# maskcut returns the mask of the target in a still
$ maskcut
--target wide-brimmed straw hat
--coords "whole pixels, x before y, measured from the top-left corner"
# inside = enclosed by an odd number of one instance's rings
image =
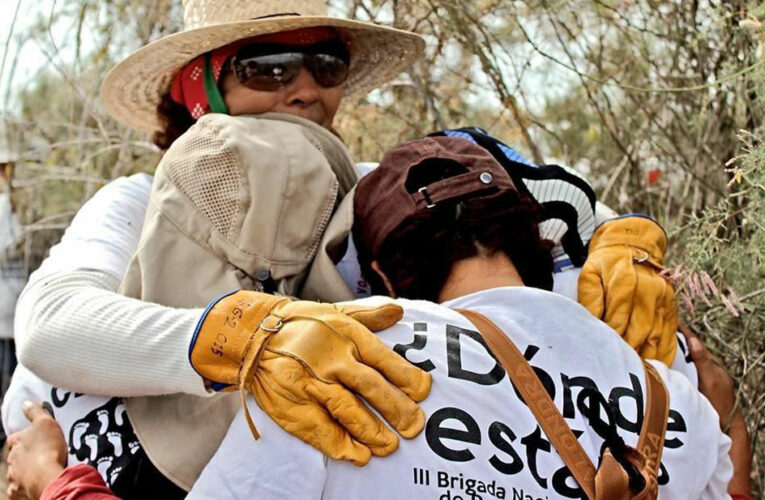
[[[199,55],[242,39],[267,34],[320,26],[334,28],[350,47],[351,61],[349,76],[345,84],[346,95],[359,94],[372,89],[394,78],[415,61],[424,48],[424,40],[414,33],[364,22],[328,17],[325,0],[183,0],[184,30],[157,40],[136,51],[112,69],[104,79],[101,89],[101,101],[112,117],[134,128],[151,133],[162,128],[155,110],[162,97],[169,89],[173,76],[186,64]]]

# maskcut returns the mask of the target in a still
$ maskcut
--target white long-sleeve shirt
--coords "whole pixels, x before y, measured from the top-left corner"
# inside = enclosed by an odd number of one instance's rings
[[[174,393],[207,394],[203,381],[190,365],[186,353],[202,309],[174,309],[122,296],[116,292],[129,261],[138,245],[152,181],[151,176],[139,174],[109,183],[81,208],[60,242],[50,250],[50,255],[31,277],[18,302],[15,321],[15,331],[20,362],[41,377],[58,386],[86,394],[123,397]]]

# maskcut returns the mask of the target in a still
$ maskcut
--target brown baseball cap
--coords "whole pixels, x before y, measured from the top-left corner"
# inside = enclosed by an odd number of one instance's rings
[[[354,204],[354,218],[357,225],[357,234],[361,239],[361,244],[372,253],[371,257],[375,258],[385,239],[405,220],[419,213],[429,210],[446,201],[483,195],[492,195],[504,191],[516,189],[508,173],[486,149],[466,139],[450,137],[433,137],[408,142],[388,151],[379,166],[360,180],[355,191]],[[433,160],[440,160],[451,163],[457,162],[467,171],[419,188],[412,193],[407,186],[407,181],[414,166],[445,170],[444,164]]]

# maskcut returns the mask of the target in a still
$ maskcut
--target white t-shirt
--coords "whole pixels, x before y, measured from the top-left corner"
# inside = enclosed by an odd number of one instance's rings
[[[421,403],[427,419],[425,430],[412,440],[401,439],[399,451],[390,457],[373,460],[363,468],[330,459],[277,427],[251,400],[249,405],[262,437],[254,441],[240,411],[223,443],[189,495],[189,499],[233,498],[284,499],[410,499],[581,498],[581,493],[529,410],[510,386],[504,370],[489,353],[476,329],[452,308],[472,309],[486,315],[506,332],[535,369],[591,459],[597,464],[603,439],[596,434],[576,404],[583,387],[594,387],[608,400],[619,433],[628,445],[636,445],[644,407],[645,381],[643,367],[637,354],[616,334],[577,303],[555,294],[525,287],[506,287],[479,292],[438,305],[420,301],[396,300],[406,311],[402,322],[378,335],[384,342],[410,361],[433,374],[433,386],[429,397]],[[656,362],[656,367],[670,391],[670,413],[660,476],[660,498],[723,498],[733,470],[728,456],[730,441],[720,430],[716,412],[685,377]],[[391,300],[375,296],[358,302],[368,304]]]

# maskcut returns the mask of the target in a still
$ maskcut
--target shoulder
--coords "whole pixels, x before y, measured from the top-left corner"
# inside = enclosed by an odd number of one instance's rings
[[[619,216],[617,212],[601,202],[597,202],[595,208],[595,219],[596,225],[599,225],[606,221]]]
[[[97,224],[116,218],[121,219],[126,218],[131,221],[137,218],[142,220],[149,197],[153,179],[147,174],[136,174],[131,176],[118,178],[108,183],[98,190],[93,197],[82,206],[75,216],[70,227],[67,232],[71,232],[80,225]]]
[[[685,410],[684,414],[688,415],[688,423],[702,426],[709,429],[719,430],[719,418],[716,412],[709,402],[697,389],[688,376],[676,370],[668,368],[664,363],[656,360],[647,360],[658,372],[667,388],[670,395],[671,407]]]
[[[152,187],[153,177],[148,174],[142,173],[129,176],[117,178],[103,186],[94,196],[92,200],[105,201],[134,201],[146,205]]]
[[[121,277],[128,262],[138,243],[151,190],[152,177],[146,174],[137,174],[132,176],[119,178],[105,185],[90,199],[79,210],[59,243],[50,249],[49,256],[30,278],[30,283],[56,272],[77,269],[88,269],[104,271],[115,277]]]
[[[153,178],[147,174],[137,174],[127,177],[121,177],[105,185],[87,202],[82,206],[76,215],[68,232],[89,223],[105,223],[111,220],[123,221],[127,219],[128,224],[138,220],[142,221],[151,190]]]
[[[374,307],[392,303],[400,306],[403,310],[404,314],[402,322],[421,321],[435,321],[439,320],[444,321],[457,319],[458,320],[466,321],[463,316],[451,308],[444,305],[422,300],[414,300],[399,298],[394,299],[386,296],[369,296],[371,297],[361,298],[353,301],[352,304],[361,306]]]

